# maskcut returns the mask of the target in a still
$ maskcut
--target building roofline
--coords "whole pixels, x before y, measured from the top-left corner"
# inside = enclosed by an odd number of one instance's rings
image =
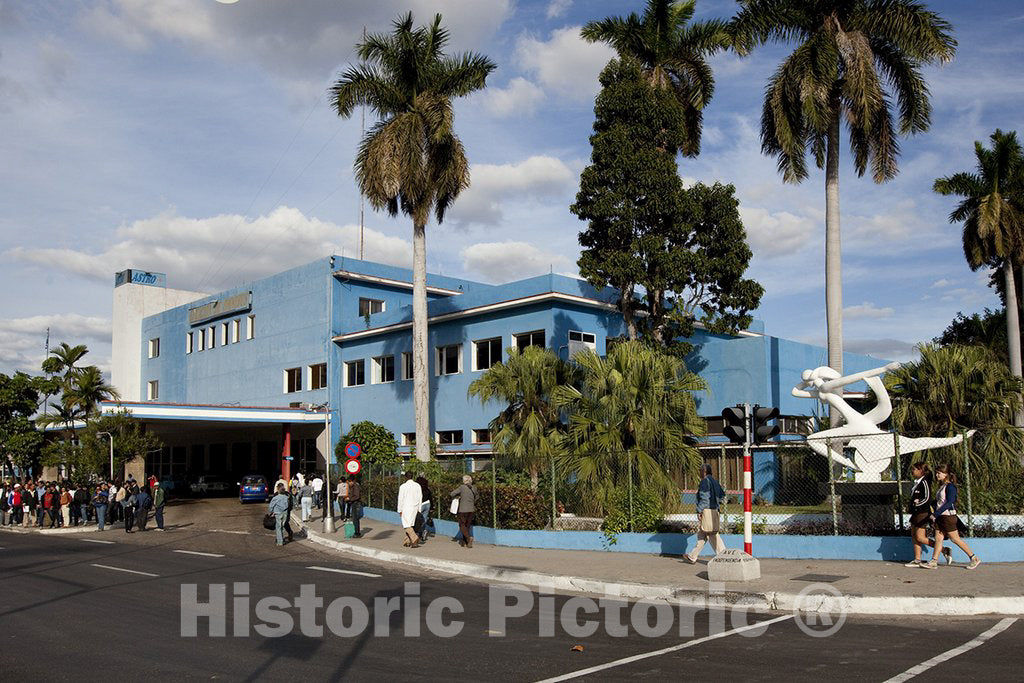
[[[412,282],[379,276],[366,274],[348,270],[339,269],[332,272],[334,277],[343,279],[356,280],[368,282],[405,289],[412,289],[414,285]],[[464,294],[463,290],[457,290],[429,285],[426,288],[427,293],[451,296]]]

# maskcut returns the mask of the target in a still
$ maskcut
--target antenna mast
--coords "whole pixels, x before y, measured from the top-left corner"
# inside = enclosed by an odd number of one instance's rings
[[[365,199],[362,192],[360,192],[359,221],[359,258],[363,261],[364,235],[364,207]],[[365,133],[365,103],[361,108],[361,140]],[[362,33],[363,43],[366,43],[366,28],[364,24]]]

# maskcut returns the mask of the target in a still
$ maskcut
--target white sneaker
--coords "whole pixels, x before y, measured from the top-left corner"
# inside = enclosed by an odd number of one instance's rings
[[[976,555],[971,558],[969,563],[966,567],[966,569],[976,569],[981,563],[981,561]]]
[[[916,568],[921,566],[922,562],[919,560],[914,560],[912,561],[907,563],[903,566],[910,568]]]
[[[936,561],[933,559],[927,562],[921,563],[919,567],[926,569],[936,569],[938,565]]]
[[[684,554],[684,558],[688,563],[692,564],[696,564],[696,559],[687,554]]]
[[[941,552],[947,566],[952,564],[953,561],[951,548],[943,548]]]

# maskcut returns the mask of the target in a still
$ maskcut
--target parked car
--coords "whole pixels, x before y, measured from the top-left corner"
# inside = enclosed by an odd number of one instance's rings
[[[266,478],[261,475],[246,475],[239,483],[239,499],[241,503],[252,502],[265,502],[269,494],[269,487]]]
[[[184,477],[180,475],[164,475],[159,478],[160,487],[164,490],[166,494],[172,494],[179,497],[190,494],[190,489]]]
[[[193,495],[202,496],[225,495],[229,493],[231,489],[230,481],[226,477],[215,475],[202,475],[191,486],[191,491]]]

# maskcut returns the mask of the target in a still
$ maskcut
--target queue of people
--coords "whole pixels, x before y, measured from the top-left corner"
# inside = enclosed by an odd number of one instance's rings
[[[337,504],[337,515],[342,522],[351,521],[354,527],[354,537],[361,537],[360,520],[362,516],[362,502],[360,485],[355,475],[350,475],[338,483],[333,501],[328,501],[325,492],[325,483],[318,473],[305,474],[298,472],[287,481],[283,474],[274,484],[272,497],[268,504],[268,516],[273,516],[277,545],[282,545],[293,540],[294,536],[290,523],[291,512],[297,505],[300,510],[300,520],[304,523],[311,521],[313,506],[322,509],[328,504]]]
[[[0,482],[0,525],[45,528],[62,528],[81,527],[95,524],[99,532],[116,523],[123,522],[125,531],[130,533],[135,529],[145,532],[149,518],[152,513],[158,531],[164,531],[164,509],[167,497],[154,476],[140,486],[130,474],[124,484],[118,479],[92,483],[62,482],[49,482],[38,479],[14,479]]]

